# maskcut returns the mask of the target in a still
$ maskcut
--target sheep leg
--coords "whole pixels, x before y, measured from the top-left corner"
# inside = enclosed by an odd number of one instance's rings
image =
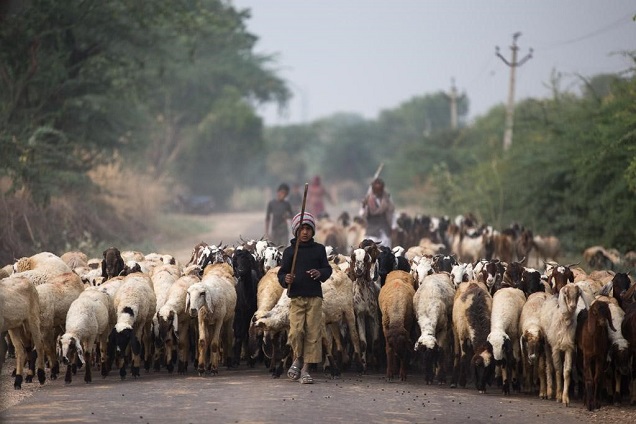
[[[554,368],[555,377],[556,383],[556,390],[555,395],[557,402],[562,402],[563,398],[563,375],[564,370],[561,356],[561,352],[557,350],[553,350],[552,355],[552,360]]]
[[[70,384],[72,381],[72,361],[69,361],[67,365],[67,368],[65,374],[65,380],[64,380],[66,384]]]
[[[20,330],[14,329],[8,330],[11,341],[15,349],[16,365],[14,385],[14,389],[19,390],[21,389],[23,378],[23,368],[26,357],[26,354],[22,338],[20,334]]]
[[[542,400],[548,398],[547,392],[546,375],[546,358],[543,354],[538,356],[538,365],[537,363],[539,382],[539,396]],[[534,382],[534,377],[533,380]]]
[[[599,390],[601,386],[601,382],[603,378],[603,369],[604,365],[601,357],[597,357],[594,362],[595,362],[594,370],[595,376],[594,374],[593,387],[594,388],[593,395],[593,403],[594,409],[600,409],[600,401]]]
[[[210,334],[208,327],[203,318],[199,315],[198,322],[198,331],[199,333],[198,338],[197,361],[197,369],[200,376],[201,376],[205,373],[206,363],[206,357],[208,345],[207,340],[209,340]]]
[[[6,340],[5,336],[7,333],[5,332],[0,334],[0,373],[1,373],[4,362],[8,348],[8,344]]]
[[[386,349],[387,365],[386,376],[387,380],[391,381],[393,379],[394,371],[394,362],[395,356],[393,352],[393,350],[388,341],[386,341]]]
[[[131,365],[131,375],[134,377],[140,377],[141,355],[141,351],[143,339],[143,334],[133,333],[131,337],[130,343]]]
[[[454,348],[453,375],[452,373],[450,388],[456,388],[458,381],[460,372],[461,356],[461,350],[459,338],[457,335],[454,335]]]
[[[340,374],[339,370],[334,357],[333,352],[333,335],[329,327],[323,326],[321,333],[322,333],[322,344],[324,349],[325,357],[325,361],[323,365],[323,370],[326,370],[326,365],[328,361],[329,364],[331,377],[334,378]]]
[[[349,334],[349,338],[353,348],[354,352],[354,359],[356,363],[357,371],[362,373],[363,367],[361,357],[360,336],[357,328],[355,324],[355,315],[352,310],[348,310],[345,314],[345,319],[347,326]]]
[[[179,328],[178,347],[178,359],[177,372],[180,374],[186,374],[187,370],[188,362],[189,336],[189,325],[183,325]]]
[[[362,373],[366,372],[367,366],[367,349],[366,328],[364,316],[358,316],[357,321],[357,328],[359,336],[360,342],[360,350],[362,366]]]
[[[620,405],[621,401],[621,384],[622,376],[615,362],[614,364],[613,376],[614,378],[614,385],[613,404],[616,405]]]
[[[447,360],[445,355],[448,351],[449,343],[449,335],[447,329],[443,329],[439,332],[439,336],[437,337],[438,343],[437,350],[433,356],[432,360],[434,361],[432,365],[437,367],[435,375],[439,385],[446,385],[447,364]]]
[[[400,366],[400,380],[402,381],[406,381],[407,377],[407,369],[410,357],[409,356],[409,351],[402,351],[404,352],[400,352],[399,356]]]
[[[336,364],[338,368],[342,368],[343,364],[344,364],[343,359],[345,348],[342,337],[340,331],[339,323],[338,322],[330,324],[330,329],[331,337],[336,346],[336,350],[334,356],[335,361],[336,359]],[[340,373],[337,374],[340,375]]]
[[[150,359],[152,356],[152,350],[153,346],[152,339],[152,322],[148,322],[142,332],[140,340],[143,344],[144,353],[144,367],[147,373],[150,369],[151,364]],[[141,357],[139,357],[139,366],[140,366]]]
[[[510,394],[510,369],[509,362],[508,358],[506,358],[505,363],[499,366],[500,369],[502,381],[502,392],[505,396]]]
[[[99,353],[100,355],[99,360],[100,372],[102,377],[106,377],[110,371],[107,367],[109,363],[107,353],[107,333],[100,335],[99,342]]]
[[[87,343],[87,348],[84,352],[85,373],[84,378],[85,383],[91,383],[92,381],[92,363],[91,365],[92,357],[92,350],[90,346],[91,345]]]
[[[513,347],[511,363],[511,370],[512,378],[511,383],[513,392],[519,393],[521,389],[520,379],[519,377],[521,365],[520,360],[521,356],[520,349],[519,345],[515,344],[514,343]]]
[[[232,351],[232,344],[234,337],[233,321],[233,317],[230,317],[225,323],[225,327],[221,331],[221,344],[225,358],[225,364],[227,368],[230,368],[234,359],[231,355]]]
[[[381,346],[377,346],[380,341],[380,330],[381,332],[380,323],[380,319],[377,312],[377,304],[374,311],[370,315],[371,336],[370,341],[368,345],[371,349],[372,359],[375,366],[376,370],[380,368],[380,360]]]
[[[569,406],[570,402],[569,395],[569,388],[571,379],[571,375],[573,359],[573,350],[565,350],[565,359],[563,365],[563,383],[562,388],[563,390],[562,401],[565,406]]]
[[[220,356],[219,348],[222,325],[221,320],[217,320],[212,327],[209,346],[210,350],[210,366],[209,371],[213,374],[218,374],[218,368]],[[227,352],[228,356],[230,355],[230,352]]]
[[[545,353],[546,373],[545,371],[546,379],[546,395],[545,399],[552,399],[554,395],[554,376],[555,372],[552,353],[552,350],[547,342],[545,344]]]

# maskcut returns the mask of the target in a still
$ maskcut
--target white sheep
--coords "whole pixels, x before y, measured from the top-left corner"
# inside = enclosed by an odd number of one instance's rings
[[[512,385],[513,390],[518,389],[517,370],[517,365],[521,357],[520,353],[519,336],[519,319],[526,300],[525,294],[520,289],[509,287],[498,290],[493,296],[491,318],[491,329],[487,339],[492,347],[494,360],[501,365],[503,384],[502,389],[504,394],[508,395],[510,392],[510,385]]]
[[[217,375],[220,358],[220,350],[222,349],[226,364],[231,364],[231,356],[233,341],[233,325],[237,296],[233,281],[213,274],[209,274],[204,276],[201,282],[193,284],[188,288],[185,309],[189,311],[191,317],[197,317],[199,333],[198,348],[198,370],[200,376],[206,371]]]
[[[174,282],[168,290],[165,301],[162,306],[158,309],[155,317],[156,323],[154,327],[155,335],[155,343],[165,347],[165,358],[166,366],[169,372],[173,372],[173,350],[177,348],[178,364],[178,373],[185,374],[187,370],[189,347],[189,337],[191,324],[191,320],[189,315],[185,308],[187,292],[188,288],[201,280],[195,275],[187,275],[181,277]]]
[[[123,380],[126,375],[126,363],[123,358],[130,351],[132,356],[131,373],[133,377],[139,377],[141,361],[141,344],[144,344],[144,361],[146,370],[150,368],[149,357],[151,350],[150,339],[152,319],[156,311],[156,297],[152,288],[152,281],[148,275],[141,273],[133,273],[125,277],[114,296],[114,305],[117,317],[117,321],[109,336],[108,345],[108,371],[112,367],[112,363],[116,356],[116,352],[120,354],[120,360],[118,365],[120,369],[120,376]]]
[[[566,284],[560,289],[558,294],[553,296],[545,301],[541,310],[541,328],[546,337],[545,347],[546,351],[546,362],[547,398],[553,398],[552,388],[553,372],[556,376],[556,400],[568,406],[570,402],[569,395],[569,388],[574,352],[576,346],[575,339],[577,320],[576,313],[578,301],[582,294],[581,288],[574,284]]]
[[[110,330],[109,298],[107,294],[95,288],[90,288],[82,292],[78,298],[73,301],[68,310],[66,318],[66,331],[61,337],[59,341],[63,363],[68,366],[65,377],[65,383],[72,383],[72,365],[77,357],[85,367],[84,381],[89,384],[92,380],[92,354],[95,342],[99,342],[102,373],[105,373],[107,359],[106,354],[107,341]]]
[[[17,260],[13,267],[15,273],[24,272],[24,271],[35,270],[53,276],[69,272],[71,272],[71,268],[58,256],[49,252],[42,252],[29,257],[24,257]]]
[[[274,307],[280,298],[284,290],[280,284],[277,275],[279,267],[274,267],[267,271],[263,277],[259,281],[257,287],[257,309],[252,318],[249,331],[249,344],[248,342],[249,354],[252,359],[256,359],[265,345],[271,345],[271,340],[263,340],[264,334],[263,330],[255,324],[256,322]],[[264,352],[266,355],[271,356],[271,352]]]
[[[526,392],[532,393],[534,389],[534,384],[537,376],[539,379],[539,395],[541,399],[547,398],[546,385],[546,361],[544,345],[545,341],[545,337],[541,329],[540,321],[541,317],[541,309],[544,303],[551,295],[545,292],[535,292],[528,297],[523,307],[519,320],[520,348],[522,360],[524,379],[524,388]]]
[[[60,258],[73,270],[80,267],[87,267],[88,263],[88,258],[86,254],[80,251],[68,251],[63,254]]]
[[[434,371],[436,367],[436,377],[439,384],[446,384],[446,373],[447,355],[451,353],[452,321],[452,312],[455,290],[448,273],[435,273],[425,276],[421,281],[413,299],[414,311],[420,330],[420,336],[415,344],[414,351],[423,353],[424,359],[424,371],[426,384],[432,384]]]
[[[73,301],[78,298],[85,288],[79,276],[71,271],[51,278],[47,283],[36,286],[40,302],[40,323],[41,333],[44,344],[44,351],[41,353],[46,356],[49,361],[51,371],[51,379],[55,380],[59,372],[59,362],[56,353],[56,341],[59,335],[64,333],[67,313]]]
[[[11,341],[15,348],[16,364],[16,373],[14,383],[14,389],[21,389],[23,378],[23,369],[27,355],[25,348],[34,346],[37,352],[44,352],[43,342],[40,330],[40,302],[36,289],[26,278],[11,276],[0,280],[0,334],[8,331]],[[44,354],[37,355],[36,366],[38,379],[41,384],[45,382],[44,361]],[[27,382],[33,378],[32,371],[27,369]],[[0,359],[0,372],[5,358],[3,350]]]
[[[158,311],[166,301],[168,292],[173,283],[180,277],[180,271],[176,265],[157,265],[151,274],[151,278],[153,286],[153,290],[155,294],[157,303],[156,304],[156,310]],[[153,320],[153,325],[157,325],[156,316]]]
[[[353,283],[347,274],[343,271],[339,269],[334,269],[331,276],[322,284],[323,298],[323,306],[322,306],[324,330],[323,335],[325,338],[326,352],[331,365],[332,376],[338,375],[338,371],[333,359],[332,340],[335,340],[337,352],[344,356],[345,351],[340,332],[340,323],[346,324],[350,344],[354,352],[354,361],[358,367],[358,370],[362,371],[362,366],[359,335],[357,331],[353,297]]]
[[[265,313],[253,323],[254,327],[259,329],[263,334],[263,338],[267,343],[264,347],[264,352],[271,359],[270,368],[273,377],[278,378],[282,374],[287,358],[291,356],[291,350],[287,342],[287,336],[289,329],[289,310],[291,302],[291,298],[287,295],[287,289],[284,289],[278,301],[271,310]],[[265,350],[266,345],[270,345],[270,349]]]

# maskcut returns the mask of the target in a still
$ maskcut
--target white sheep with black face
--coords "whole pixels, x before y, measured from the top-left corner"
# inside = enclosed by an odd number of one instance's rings
[[[126,275],[114,295],[113,302],[116,313],[117,321],[109,336],[108,347],[109,370],[117,353],[119,357],[120,378],[126,378],[126,364],[125,357],[131,356],[131,374],[135,377],[140,377],[141,355],[141,344],[144,344],[144,360],[146,369],[150,368],[149,357],[151,350],[150,340],[152,319],[156,311],[156,296],[153,290],[152,281],[148,275],[143,273],[135,273]]]
[[[451,352],[452,330],[452,312],[455,290],[448,273],[424,274],[413,299],[415,316],[420,329],[420,336],[415,344],[414,350],[421,353],[424,358],[424,371],[426,384],[431,384],[435,375],[439,384],[446,384],[446,356]]]
[[[504,394],[509,395],[511,384],[514,391],[520,389],[519,382],[516,370],[516,365],[521,358],[520,351],[519,319],[526,300],[525,294],[520,289],[508,287],[499,290],[493,295],[491,318],[491,330],[487,337],[487,341],[492,346],[493,356],[495,360],[500,367],[503,381],[502,390]]]
[[[99,342],[101,353],[101,369],[105,374],[107,359],[106,348],[111,325],[109,306],[110,302],[109,296],[104,292],[96,288],[91,287],[83,291],[78,298],[71,303],[66,318],[66,332],[60,337],[59,342],[60,355],[63,362],[67,367],[65,378],[65,383],[72,383],[72,367],[77,357],[85,367],[84,381],[88,383],[92,382],[92,354],[95,342]]]

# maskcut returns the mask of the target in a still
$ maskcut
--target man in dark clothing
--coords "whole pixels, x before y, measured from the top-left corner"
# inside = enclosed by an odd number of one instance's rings
[[[286,199],[289,192],[289,188],[288,185],[283,183],[277,188],[277,197],[269,202],[267,206],[265,225],[265,236],[276,245],[283,246],[287,244],[289,234],[288,227],[288,220],[292,217],[293,213],[290,204]]]
[[[287,374],[290,379],[298,380],[302,383],[311,384],[313,380],[308,371],[309,365],[321,362],[322,358],[321,327],[322,323],[322,288],[321,283],[326,281],[332,274],[332,269],[327,259],[325,247],[314,241],[313,237],[315,233],[315,217],[306,211],[302,216],[302,225],[300,212],[292,219],[292,231],[295,236],[291,241],[291,245],[284,250],[281,266],[278,272],[278,278],[281,285],[287,289],[287,294],[291,299],[289,314],[290,320],[290,328],[288,339],[294,353],[294,361]],[[299,243],[296,258],[294,274],[290,274],[296,242]]]

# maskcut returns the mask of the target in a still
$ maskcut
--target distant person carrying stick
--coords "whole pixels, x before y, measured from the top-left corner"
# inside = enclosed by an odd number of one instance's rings
[[[314,241],[313,237],[315,233],[315,217],[309,212],[301,212],[292,218],[292,232],[295,237],[291,241],[291,245],[284,250],[281,266],[278,272],[278,278],[281,285],[287,289],[287,294],[291,299],[289,312],[290,326],[288,339],[293,351],[294,361],[287,374],[290,379],[305,384],[312,384],[313,380],[309,372],[309,365],[322,362],[321,322],[322,318],[322,288],[321,283],[326,281],[332,274],[332,269],[328,262],[324,246]],[[295,263],[293,257],[296,249]],[[292,262],[295,267],[292,271]]]
[[[367,222],[367,227],[366,232],[367,236],[375,241],[380,241],[384,246],[391,247],[391,238],[393,218],[395,207],[392,201],[389,193],[385,191],[385,186],[384,181],[380,178],[375,178],[371,185],[371,192],[365,198],[363,202],[363,215]]]

